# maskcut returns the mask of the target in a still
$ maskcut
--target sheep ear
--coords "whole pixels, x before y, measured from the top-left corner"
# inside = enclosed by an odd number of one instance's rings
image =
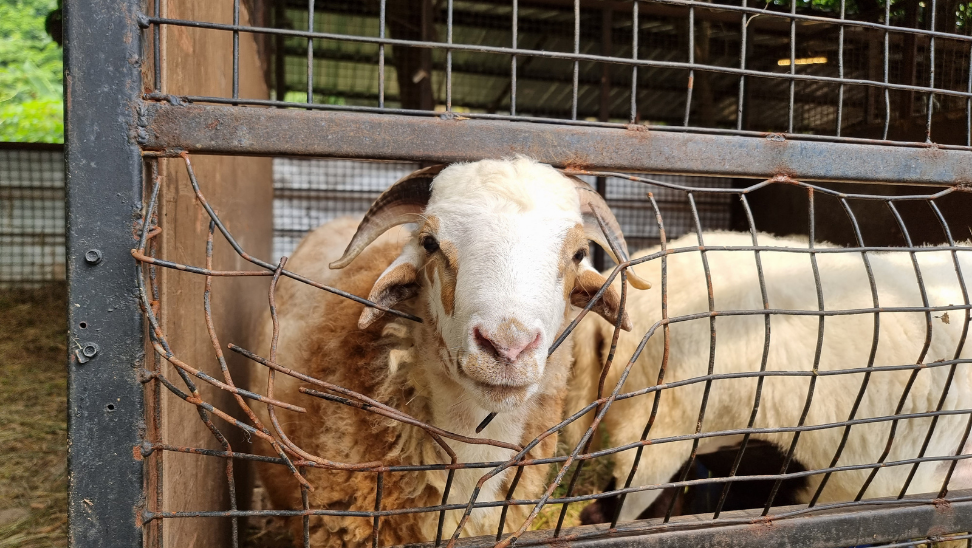
[[[413,254],[405,250],[382,274],[377,280],[369,294],[368,300],[387,308],[392,308],[400,303],[417,295],[420,287],[417,278],[417,263],[411,260]],[[382,310],[366,306],[359,318],[358,325],[360,329],[366,329],[385,314]]]
[[[571,292],[571,304],[583,308],[605,283],[606,279],[594,269],[584,264],[576,276],[574,286]],[[608,287],[599,301],[595,303],[591,310],[601,316],[613,325],[617,323],[617,318],[620,308],[620,296],[614,287]],[[621,328],[626,331],[631,331],[633,326],[626,310],[621,320]]]

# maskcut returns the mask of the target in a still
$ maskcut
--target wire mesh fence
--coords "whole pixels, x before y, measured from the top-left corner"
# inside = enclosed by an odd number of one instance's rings
[[[63,147],[59,145],[36,145],[20,143],[0,143],[0,288],[29,287],[65,279],[65,197]]]
[[[206,265],[185,265],[157,255],[154,240],[167,229],[156,214],[161,179],[151,159],[152,183],[134,255],[141,265],[139,292],[154,350],[179,373],[181,387],[155,363],[140,372],[157,401],[163,389],[197,408],[222,449],[176,445],[158,437],[159,424],[151,424],[141,456],[173,452],[223,459],[233,487],[233,462],[246,460],[285,468],[299,507],[239,511],[231,486],[231,509],[171,510],[151,502],[141,513],[145,525],[192,518],[221,518],[237,523],[243,517],[270,516],[298,519],[296,541],[306,546],[323,530],[366,526],[370,532],[355,544],[386,546],[408,520],[426,519],[435,534],[414,540],[456,546],[465,529],[492,527],[495,534],[478,541],[502,547],[704,530],[700,526],[780,524],[798,518],[826,519],[827,512],[958,505],[972,498],[967,458],[972,411],[966,342],[971,306],[965,281],[972,245],[957,238],[968,231],[968,188],[956,186],[938,189],[869,187],[872,193],[847,192],[781,175],[736,188],[688,185],[622,173],[582,171],[576,175],[617,179],[647,195],[660,243],[623,260],[554,343],[548,353],[595,321],[588,313],[632,269],[656,284],[654,291],[621,291],[621,306],[635,318],[633,333],[621,336],[620,323],[603,325],[596,362],[573,366],[592,376],[588,391],[568,405],[565,417],[542,417],[538,435],[519,443],[466,436],[438,428],[374,397],[306,373],[304,364],[279,363],[277,341],[283,309],[274,296],[279,279],[286,278],[386,312],[408,326],[420,318],[376,304],[286,268],[286,257],[275,263],[247,255],[205,197],[205,181],[197,180],[188,154],[182,153],[193,194],[210,221]],[[321,410],[342,408],[422,429],[436,450],[436,462],[338,462],[308,451],[307,441],[293,437],[295,421],[312,407],[312,397],[326,401]],[[219,372],[183,362],[158,322],[158,270],[171,269],[207,277],[203,306]],[[274,342],[266,356],[217,338],[210,304],[213,278],[255,276],[271,279],[268,297]],[[793,190],[806,221],[802,237],[781,238],[760,232],[758,196],[782,188]],[[866,528],[840,538],[845,545],[873,544],[878,537],[902,546],[969,539],[963,524],[949,522],[944,529],[915,531],[911,536]],[[703,197],[727,197],[738,203],[747,231],[728,234],[702,220]],[[225,347],[268,369],[266,396],[238,386],[225,363]],[[382,498],[405,478],[439,474],[444,486],[432,502]],[[312,489],[337,489],[326,479],[358,486],[351,508],[313,504]],[[877,205],[888,217],[877,223],[901,242],[877,245],[864,239],[862,212]],[[266,454],[242,452],[229,446],[216,417],[273,448]],[[503,449],[508,458],[489,462],[463,462],[453,447],[472,443]],[[565,528],[567,512],[581,505],[596,509],[611,528]],[[583,468],[605,465],[616,482],[590,492],[574,491]],[[227,271],[213,264],[213,245],[229,245],[256,269]],[[198,381],[234,395],[244,420],[208,403]],[[715,446],[728,453],[727,472],[698,474],[694,464]],[[299,379],[305,402],[275,400],[274,375]],[[769,485],[754,511],[729,511],[756,481]],[[766,443],[777,447],[780,457],[753,470],[742,464],[748,451],[758,455]],[[845,247],[819,242],[817,225],[840,226],[849,242]],[[668,218],[688,212],[691,224],[684,237],[668,237]],[[540,444],[559,434],[569,441],[565,450],[553,453]],[[537,487],[517,483],[531,467],[546,479]],[[460,501],[459,477],[470,473],[475,487]],[[809,545],[841,545],[820,528]],[[483,484],[493,477],[503,478],[502,488],[484,498]],[[662,210],[657,196],[665,196],[685,209]],[[267,406],[270,418],[262,420],[246,400]],[[677,517],[690,511],[703,513],[690,519]],[[626,515],[652,519],[628,522]],[[539,522],[545,530],[529,532]]]
[[[376,3],[334,2],[281,2],[275,5],[273,29],[162,17],[158,10],[142,20],[158,44],[160,28],[193,27],[219,33],[253,33],[275,40],[274,100],[240,97],[236,84],[223,95],[192,95],[189,90],[165,89],[189,102],[264,105],[413,114],[442,113],[447,116],[541,121],[577,125],[645,124],[657,131],[697,131],[749,135],[777,132],[829,141],[932,143],[970,147],[970,39],[967,7],[955,0],[885,2],[842,0],[807,2],[779,0],[769,2],[670,0],[662,2],[619,2],[604,6],[582,2],[384,0]],[[161,72],[156,71],[151,99],[164,98]]]
[[[108,490],[90,470],[74,477],[85,487],[72,492],[75,529],[99,537],[87,515],[129,514],[134,493],[136,524],[159,546],[179,524],[221,524],[239,545],[242,519],[290,519],[296,545],[310,546],[333,531],[358,531],[346,544],[380,547],[403,543],[491,546],[610,543],[717,545],[904,546],[968,541],[972,491],[969,444],[972,409],[968,349],[969,190],[963,155],[972,150],[972,78],[967,7],[954,0],[695,1],[479,0],[280,1],[225,1],[220,23],[157,2],[124,4],[132,13],[73,12],[73,18],[116,37],[106,71],[75,54],[91,32],[73,32],[75,105],[115,85],[119,107],[101,119],[69,109],[69,117],[115,126],[114,163],[146,197],[140,209],[120,199],[96,216],[78,209],[78,225],[127,252],[132,209],[138,210],[133,256],[148,342],[129,323],[93,333],[81,353],[119,332],[118,345],[101,344],[102,378],[90,367],[73,369],[72,404],[101,429],[73,430],[72,451],[90,461],[135,451],[145,476],[122,477],[125,497],[85,499]],[[321,273],[296,269],[299,237],[323,221],[364,210],[384,187],[427,162],[463,161],[523,152],[584,179],[606,196],[635,254],[609,244],[619,263],[548,350],[566,349],[567,336],[598,346],[574,373],[587,376],[587,388],[566,398],[565,415],[548,410],[521,439],[494,439],[448,430],[344,378],[310,374],[286,352],[319,340],[276,344],[294,314],[323,326],[333,318],[287,296],[283,288],[296,285],[328,301],[382,310],[395,333],[418,329],[422,311],[373,303]],[[254,257],[207,193],[206,175],[193,171],[190,153],[394,160],[383,164],[331,160],[276,161],[274,258]],[[353,448],[381,447],[376,430],[396,424],[414,428],[430,457],[421,460],[347,457],[296,433],[304,422],[363,415]],[[222,336],[221,278],[250,283],[266,299],[273,344],[259,350]],[[76,277],[71,290],[84,304],[71,321],[81,328],[116,311],[134,282],[105,267]],[[176,65],[196,66],[192,36],[217,36],[225,46],[221,77],[201,92],[170,78]],[[252,510],[238,496],[243,461],[282,472],[273,487],[291,502]],[[223,489],[217,507],[176,504],[161,475],[189,477],[196,461],[218,462],[226,476],[192,484],[181,495]],[[272,45],[273,59],[261,67],[273,98],[241,92],[241,35]],[[153,359],[135,362],[144,390],[146,416],[89,398],[103,384],[122,394],[132,361],[146,341]],[[189,285],[166,292],[186,277],[205,280],[196,312],[205,318],[206,337],[187,320],[192,310],[162,306]],[[173,406],[197,411],[208,441],[172,439],[163,424]],[[613,284],[633,321],[630,335],[588,313],[607,302]],[[261,384],[241,383],[230,354],[260,369]],[[191,221],[200,230],[208,222],[208,238],[171,244]],[[495,459],[462,459],[457,447],[489,447]],[[106,174],[76,155],[73,168],[91,181]],[[397,496],[401,484],[432,484],[422,498]],[[186,350],[187,338],[213,347],[204,360]],[[626,288],[635,275],[651,279],[655,289],[638,292]],[[204,264],[192,264],[179,249],[206,249]],[[232,267],[220,262],[227,245],[236,254]],[[819,180],[885,183],[856,187]],[[255,444],[240,446],[227,425]],[[253,15],[261,6],[272,12],[271,22]],[[71,204],[93,204],[76,191]],[[139,408],[142,390],[124,403]]]
[[[324,223],[342,216],[363,216],[381,193],[399,179],[420,168],[419,163],[365,162],[345,160],[327,160],[276,158],[274,164],[274,256],[290,255],[306,234]],[[631,247],[637,250],[658,243],[660,235],[651,210],[651,205],[638,184],[625,178],[611,177],[605,179],[605,197],[614,212]],[[676,238],[692,230],[691,213],[677,194],[661,187],[656,194],[656,201],[668,220],[668,235]],[[728,195],[706,193],[697,200],[701,221],[711,230],[730,229],[730,200]],[[658,180],[707,188],[730,188],[733,180],[727,178],[657,175]],[[598,184],[595,176],[580,177],[593,186]]]

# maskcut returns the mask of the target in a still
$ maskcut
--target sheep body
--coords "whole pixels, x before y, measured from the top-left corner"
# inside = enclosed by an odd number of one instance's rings
[[[280,325],[278,362],[301,372],[373,397],[418,419],[460,434],[526,443],[555,422],[561,413],[570,344],[550,358],[548,381],[523,412],[533,416],[542,408],[550,423],[518,421],[515,414],[502,414],[479,435],[473,431],[482,418],[463,404],[461,390],[440,376],[430,379],[428,370],[416,366],[416,347],[428,343],[429,330],[406,320],[383,319],[365,331],[356,327],[362,305],[284,278],[278,285],[276,300]],[[298,393],[299,382],[277,373],[274,396],[285,401],[298,401],[308,409],[311,419],[281,410],[277,412],[282,427],[294,444],[325,459],[353,463],[379,460],[390,465],[448,464],[448,456],[419,428]],[[356,294],[366,294],[380,274],[398,255],[408,231],[393,228],[365,250],[350,266],[337,272],[326,267],[340,256],[358,223],[356,219],[342,218],[324,225],[306,236],[288,263],[288,268]],[[337,510],[372,511],[375,503],[375,474],[311,468],[304,472],[314,488],[309,494],[311,507]],[[447,475],[444,471],[385,473],[382,509],[440,505]],[[312,546],[370,546],[373,521],[369,518],[317,516],[311,518]],[[397,545],[435,537],[438,513],[392,515],[381,519],[380,542],[384,545]],[[261,465],[259,471],[275,508],[301,509],[299,486],[285,467]],[[504,461],[512,454],[507,449],[449,441],[462,462]],[[448,502],[465,503],[485,469],[457,470]],[[497,509],[476,510],[463,535],[495,534],[498,521]],[[534,496],[543,486],[547,471],[541,467],[527,467],[519,482],[517,497]],[[487,483],[478,501],[503,500],[513,474],[503,474]],[[521,524],[529,507],[513,506],[509,512],[507,529]],[[260,350],[268,356],[271,333],[269,315],[261,331]],[[450,535],[462,512],[448,512],[443,534]],[[557,439],[551,436],[533,454],[552,455]],[[295,540],[300,538],[301,520],[294,518],[291,525]],[[266,374],[258,375],[253,387],[265,389]],[[265,408],[257,406],[262,422],[270,424]],[[260,453],[274,455],[268,445],[259,444]],[[402,305],[402,311],[415,312],[408,306]]]
[[[525,445],[561,419],[572,345],[569,340],[548,357],[548,348],[573,315],[573,305],[585,304],[605,281],[586,261],[590,240],[605,248],[625,244],[616,220],[601,197],[588,185],[526,157],[425,168],[401,179],[381,195],[355,229],[352,220],[331,221],[304,238],[287,266],[298,273],[423,319],[418,324],[290,280],[281,280],[276,299],[280,328],[277,362],[306,374],[372,397],[425,423],[463,436],[496,439],[508,447],[448,441],[458,463],[504,462],[515,453],[509,446]],[[297,383],[280,375],[273,397],[308,405],[309,414],[302,417],[280,411],[281,432],[314,457],[353,464],[378,461],[390,466],[449,464],[449,453],[422,429],[331,402],[309,399],[297,391]],[[356,473],[309,468],[311,508],[370,511],[375,507],[376,474]],[[443,502],[448,471],[386,472],[381,507],[388,510],[435,506]],[[366,517],[316,516],[310,521],[314,546],[358,546],[371,542],[372,520]],[[380,542],[389,546],[435,539],[439,512],[392,514],[381,519]],[[276,508],[300,508],[300,494],[286,468],[278,466],[263,471],[263,479]],[[487,468],[455,470],[447,503],[466,504]],[[473,509],[463,535],[496,534],[501,507]],[[548,466],[530,466],[522,472],[515,498],[536,498],[542,491]],[[515,473],[507,469],[485,482],[477,496],[479,501],[503,500]],[[617,320],[619,298],[612,288],[593,310],[611,320]],[[550,435],[529,451],[532,459],[552,456],[558,438]],[[509,509],[505,529],[518,528],[531,508],[520,504]],[[451,536],[464,512],[447,511],[442,533]],[[264,320],[260,353],[268,353],[271,325]],[[491,413],[495,417],[480,434],[474,430]],[[403,224],[415,225],[414,231],[395,228]],[[630,329],[630,320],[623,316],[622,325]],[[259,374],[256,390],[266,377]]]
[[[753,251],[714,251],[717,246],[752,246],[749,233],[714,232],[703,234],[711,276],[715,311],[763,310],[763,300]],[[818,311],[817,291],[808,253],[760,252],[769,309]],[[759,371],[764,347],[764,315],[715,317],[715,374]],[[697,248],[691,251],[667,256],[668,317],[709,312],[708,294],[697,237],[692,233],[668,243],[668,249]],[[874,316],[871,312],[826,317],[818,367],[822,371],[867,367],[874,330]],[[825,310],[872,309],[872,293],[860,252],[816,254]],[[766,370],[811,371],[817,346],[819,321],[818,315],[771,315]],[[611,341],[612,326],[598,317],[583,321],[575,333],[575,366],[565,410],[570,413],[595,399],[597,380]],[[629,292],[626,307],[635,325],[631,333],[621,333],[615,363],[605,385],[612,388],[646,332],[661,319],[661,258],[634,267],[641,276],[655,284],[653,291]],[[922,312],[882,312],[874,367],[916,364],[926,337],[926,315]],[[710,318],[705,314],[699,319],[670,324],[670,352],[664,383],[707,375],[710,346]],[[716,380],[712,383],[701,431],[708,432],[747,428],[758,384],[756,378]],[[909,252],[868,252],[881,308],[923,306]],[[755,428],[797,426],[806,400],[811,377],[765,377]],[[809,426],[847,421],[865,374],[819,376],[805,424]],[[662,391],[657,416],[648,439],[695,433],[705,382]],[[940,250],[916,254],[930,307],[965,304],[950,251]],[[613,447],[639,441],[650,415],[655,393],[614,403],[602,423]],[[632,486],[665,483],[690,455],[692,441],[646,445]],[[893,415],[912,370],[872,372],[857,419]],[[853,426],[838,465],[874,463],[884,451],[892,423],[886,421]],[[954,359],[961,342],[966,312],[954,309],[948,314],[933,312],[930,344],[921,364]],[[810,470],[829,467],[845,428],[834,427],[802,433],[794,457]],[[902,415],[936,410],[949,372],[949,365],[920,370],[901,410]],[[634,365],[622,393],[656,385],[664,349],[664,329],[659,327]],[[899,420],[888,462],[917,457],[932,418]],[[924,456],[954,455],[959,449],[968,415],[941,416]],[[854,500],[871,469],[835,472],[822,492],[820,502]],[[943,406],[945,410],[972,408],[972,370],[959,363]],[[866,492],[865,498],[898,495],[911,467],[881,468]],[[921,463],[907,493],[938,493],[950,461]],[[657,497],[659,490],[629,494],[620,519],[633,519]],[[634,449],[615,455],[614,474],[619,486],[624,485],[635,456]],[[758,245],[807,249],[806,240],[758,234]],[[972,487],[968,461],[960,461],[949,488]],[[752,436],[788,449],[793,433],[765,433]],[[739,435],[702,439],[701,451],[738,442]],[[576,443],[591,419],[591,413],[564,432],[570,443]],[[800,498],[807,501],[818,488],[822,475],[813,475]],[[958,251],[962,272],[972,272],[972,256]],[[659,251],[657,247],[637,253],[635,258]],[[967,358],[972,352],[966,344],[959,357]]]

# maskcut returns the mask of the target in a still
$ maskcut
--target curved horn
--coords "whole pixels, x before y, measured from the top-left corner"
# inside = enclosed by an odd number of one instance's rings
[[[416,221],[417,216],[423,212],[431,195],[431,185],[433,179],[446,165],[435,165],[414,172],[399,180],[379,196],[359,225],[356,232],[341,258],[329,265],[330,269],[342,269],[353,261],[367,246],[392,227]]]
[[[560,171],[567,177],[572,180],[577,190],[586,236],[598,245],[618,264],[629,260],[629,252],[620,225],[601,195],[587,183],[577,177]],[[651,284],[636,274],[633,268],[627,268],[628,279],[632,286],[641,290],[650,289]]]

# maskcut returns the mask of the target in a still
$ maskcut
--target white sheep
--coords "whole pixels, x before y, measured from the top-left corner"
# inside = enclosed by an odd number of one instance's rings
[[[571,357],[569,340],[548,358],[547,350],[573,314],[573,305],[583,306],[605,281],[586,260],[589,241],[626,250],[616,221],[601,198],[590,187],[547,166],[522,157],[512,160],[490,160],[422,170],[396,183],[377,200],[352,236],[353,223],[345,219],[328,223],[305,237],[287,265],[288,269],[371,300],[421,317],[424,323],[414,323],[290,280],[281,280],[276,297],[280,326],[278,363],[369,396],[429,424],[464,436],[489,438],[514,445],[524,445],[561,420]],[[282,430],[295,444],[312,455],[346,463],[381,462],[388,465],[444,464],[450,459],[424,430],[344,406],[300,395],[297,381],[277,374],[274,397],[308,406],[308,417],[277,411]],[[308,468],[311,508],[370,511],[375,508],[376,474]],[[440,505],[448,474],[436,471],[384,474],[382,510]],[[311,521],[312,546],[359,546],[371,543],[372,520],[364,517],[314,517]],[[436,536],[438,513],[390,515],[381,519],[381,544],[391,545],[430,540]],[[300,491],[289,471],[283,466],[266,466],[260,473],[276,508],[301,508]],[[511,449],[446,440],[463,463],[503,460],[514,454]],[[448,501],[465,504],[486,468],[456,471]],[[537,498],[545,486],[547,467],[526,467],[516,491],[516,498]],[[463,531],[465,535],[496,534],[499,508],[476,509]],[[485,483],[478,501],[504,500],[514,473],[507,471]],[[615,322],[620,295],[611,289],[593,310]],[[557,437],[549,437],[529,454],[535,458],[553,455]],[[506,528],[520,526],[530,506],[512,507]],[[261,327],[261,352],[267,356],[271,331],[269,317]],[[462,512],[449,512],[443,532],[448,539]],[[498,414],[480,435],[474,429],[490,412]],[[418,225],[414,232],[394,227],[408,223]],[[265,375],[259,375],[254,387],[265,384]],[[631,285],[646,286],[635,278]]]
[[[961,343],[968,318],[964,309],[932,311],[930,344],[924,357],[921,353],[926,333],[925,312],[881,312],[874,368],[924,363],[903,403],[902,415],[936,410],[951,367],[934,362],[972,357],[972,345]],[[693,251],[667,255],[668,318],[701,313],[699,319],[670,324],[670,350],[664,384],[707,375],[710,353],[710,325],[708,293],[697,235],[689,234],[668,243],[668,250],[690,247]],[[753,246],[749,233],[714,232],[702,234],[711,275],[715,311],[764,309],[754,251],[717,251],[719,246]],[[810,256],[806,253],[764,251],[760,253],[769,309],[818,311],[818,300]],[[871,353],[875,315],[870,312],[825,317],[818,369],[822,372],[866,367]],[[860,252],[816,253],[824,308],[831,311],[873,308],[872,293]],[[764,349],[764,315],[717,315],[714,374],[759,371]],[[819,315],[771,315],[767,371],[811,371],[817,350]],[[594,400],[599,375],[611,342],[612,326],[596,317],[579,324],[575,336],[575,373],[565,408],[569,414]],[[629,292],[626,307],[635,329],[621,334],[616,359],[605,386],[613,389],[626,363],[647,331],[661,319],[661,257],[635,267],[636,272],[654,285],[651,291]],[[702,433],[746,428],[753,409],[757,380],[751,377],[713,381],[701,429]],[[881,308],[922,306],[922,300],[909,252],[868,252]],[[804,409],[811,377],[765,376],[755,428],[796,426]],[[661,391],[657,417],[647,438],[653,440],[695,433],[705,382]],[[847,421],[862,383],[864,373],[818,377],[805,425],[820,425]],[[967,302],[962,292],[951,252],[940,249],[915,253],[930,307],[964,306]],[[656,392],[613,403],[602,424],[613,447],[640,441],[657,396]],[[690,456],[692,440],[646,445],[632,487],[666,483]],[[873,372],[856,419],[894,415],[912,370]],[[837,466],[877,462],[887,443],[891,421],[854,425]],[[840,426],[802,433],[793,457],[809,470],[829,468],[845,429]],[[664,349],[665,330],[659,327],[648,341],[622,389],[622,393],[656,386]],[[958,454],[969,414],[941,415],[924,455],[928,457]],[[932,418],[899,420],[887,463],[918,457]],[[854,500],[872,469],[833,473],[819,497],[819,503]],[[897,496],[911,470],[911,464],[879,469],[863,498]],[[972,409],[972,368],[959,363],[942,409]],[[921,463],[907,493],[938,493],[951,461]],[[619,519],[635,519],[660,493],[659,489],[628,494]],[[624,486],[636,454],[633,448],[614,455],[617,486]],[[808,249],[807,240],[758,234],[758,245]],[[972,488],[969,460],[960,460],[949,488]],[[739,442],[739,435],[701,439],[700,453]],[[765,433],[752,436],[775,444],[786,453],[794,433]],[[568,429],[565,436],[575,444],[591,419],[591,413]],[[813,475],[798,498],[808,502],[819,486],[823,475]],[[972,272],[970,253],[958,251],[962,272]],[[658,252],[657,247],[635,254],[639,257]],[[832,245],[816,244],[817,249],[834,249]],[[747,489],[744,481],[731,489]]]

